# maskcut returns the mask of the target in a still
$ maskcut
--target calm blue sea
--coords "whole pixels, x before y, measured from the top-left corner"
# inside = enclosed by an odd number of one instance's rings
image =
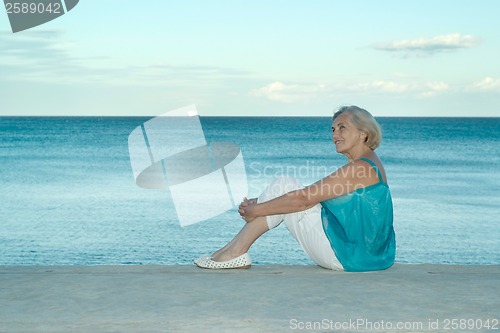
[[[226,243],[244,224],[235,211],[229,211],[210,220],[183,228],[179,226],[168,190],[146,190],[135,185],[128,153],[128,136],[132,130],[150,118],[128,117],[0,117],[0,265],[90,265],[113,264],[191,264],[194,258],[210,253]],[[500,264],[500,118],[379,118],[385,137],[378,152],[385,165],[394,200],[397,241],[397,261],[405,263]],[[330,134],[331,118],[253,117],[202,117],[201,121],[208,142],[225,141],[240,145],[245,162],[251,196],[256,196],[274,177],[287,173],[308,184],[324,176],[344,163],[344,157],[335,153]],[[264,235],[249,252],[256,263],[312,264],[289,234],[284,225]]]

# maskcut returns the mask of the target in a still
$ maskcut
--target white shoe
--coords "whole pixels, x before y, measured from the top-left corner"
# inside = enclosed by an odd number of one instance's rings
[[[212,258],[208,256],[204,256],[197,259],[193,262],[200,268],[215,269],[247,269],[251,267],[252,262],[250,256],[246,253],[238,257],[227,261],[220,262],[212,260]]]

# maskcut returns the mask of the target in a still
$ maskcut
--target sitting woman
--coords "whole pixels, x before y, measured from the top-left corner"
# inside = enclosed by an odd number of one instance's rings
[[[351,271],[367,271],[388,269],[394,263],[396,246],[393,225],[393,205],[383,165],[374,150],[378,147],[381,141],[381,133],[379,125],[370,113],[363,109],[355,106],[344,106],[333,115],[332,138],[338,152],[348,157],[348,163],[324,178],[309,186],[303,187],[292,177],[282,177],[270,184],[258,199],[246,199],[239,205],[239,212],[243,219],[247,222],[240,232],[225,246],[211,255],[196,259],[195,264],[202,268],[217,269],[250,268],[251,260],[247,252],[252,244],[264,233],[284,222],[308,256],[319,265],[327,269]]]

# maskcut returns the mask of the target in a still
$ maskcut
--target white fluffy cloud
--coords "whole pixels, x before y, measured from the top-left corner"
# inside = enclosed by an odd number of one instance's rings
[[[470,90],[475,91],[500,91],[500,79],[498,78],[486,77],[481,80],[473,83]]]
[[[309,100],[313,98],[317,98],[325,94],[329,90],[327,86],[323,84],[286,84],[276,81],[263,87],[256,89],[250,93],[254,96],[261,97],[274,101],[277,101],[287,103],[301,102]]]
[[[423,97],[430,97],[446,92],[450,89],[450,87],[447,83],[443,82],[430,82],[425,85],[424,90],[419,94]]]
[[[428,38],[422,37],[411,39],[396,40],[372,45],[372,48],[378,50],[394,52],[402,52],[406,54],[423,54],[421,53],[430,54],[456,50],[460,49],[471,48],[479,44],[479,38],[472,35],[464,35],[457,33],[452,33],[454,34],[442,35]]]
[[[374,80],[365,82],[353,83],[312,84],[300,83],[289,84],[278,81],[273,82],[260,88],[253,90],[250,95],[276,101],[286,103],[304,102],[312,100],[322,99],[329,96],[337,96],[341,94],[388,94],[392,95],[399,94],[412,94],[417,97],[432,97],[447,92],[450,88],[446,82],[412,83],[397,82],[390,80]]]
[[[432,97],[446,92],[450,90],[450,86],[444,82],[412,83],[399,82],[388,80],[375,80],[375,81],[360,83],[352,85],[345,85],[342,89],[349,91],[370,94],[379,93],[396,94],[412,94],[418,97]]]
[[[374,80],[376,81],[357,83],[359,84],[351,84],[343,85],[342,88],[348,91],[373,92],[401,93],[409,91],[413,89],[413,86],[408,84],[391,81],[385,80]]]

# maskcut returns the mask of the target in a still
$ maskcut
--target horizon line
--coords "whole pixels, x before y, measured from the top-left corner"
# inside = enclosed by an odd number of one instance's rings
[[[160,117],[164,114],[158,115],[0,115],[0,118],[87,118],[97,117],[106,118],[135,118],[156,117]],[[247,115],[202,115],[198,114],[199,117],[226,118],[271,118],[275,117],[284,118],[330,118],[334,115],[327,116],[319,115]],[[373,116],[376,118],[490,118],[500,118],[500,116],[444,116],[412,115],[410,116],[404,115],[402,116]]]

